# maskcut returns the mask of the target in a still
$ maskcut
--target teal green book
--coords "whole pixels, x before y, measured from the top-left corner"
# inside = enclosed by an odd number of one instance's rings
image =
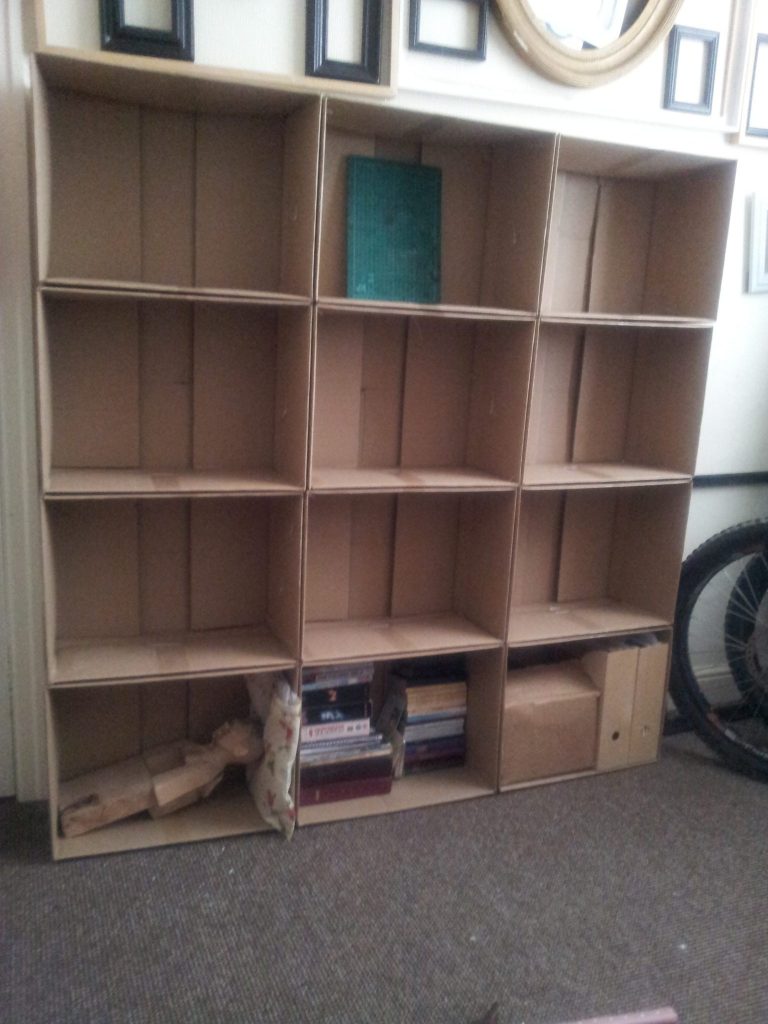
[[[441,172],[438,168],[351,155],[347,162],[347,295],[357,299],[440,303],[441,195]]]

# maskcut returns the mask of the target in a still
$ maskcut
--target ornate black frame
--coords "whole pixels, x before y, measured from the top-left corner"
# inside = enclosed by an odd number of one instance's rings
[[[669,39],[665,80],[664,105],[666,109],[705,114],[711,114],[719,34],[718,32],[675,25],[670,32]],[[677,75],[680,44],[684,39],[700,39],[708,45],[708,54],[704,71],[705,77],[702,93],[703,97],[701,103],[692,103],[676,101],[674,95]]]
[[[486,59],[488,13],[490,0],[463,0],[478,7],[478,34],[477,43],[474,49],[466,49],[441,45],[420,41],[419,36],[420,30],[421,0],[410,0],[409,35],[409,49],[426,52],[439,55],[481,61]]]
[[[328,31],[328,0],[306,0],[305,74],[315,76],[373,84],[380,84],[381,69],[382,0],[363,0],[362,61],[357,63],[327,59]]]
[[[100,0],[101,28],[101,49],[125,53],[190,61],[194,60],[193,23],[192,0],[172,0],[172,30],[165,31],[126,24],[124,0]]]

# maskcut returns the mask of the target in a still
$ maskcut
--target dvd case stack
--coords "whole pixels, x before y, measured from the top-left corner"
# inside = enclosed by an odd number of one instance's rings
[[[300,803],[308,805],[389,793],[392,783],[392,744],[371,727],[371,690],[374,668],[371,662],[354,665],[325,666],[321,668],[304,670],[302,684],[302,719],[299,767]]]
[[[390,678],[389,696],[385,703],[379,723],[398,749],[396,776],[432,769],[453,767],[464,764],[466,751],[465,731],[467,702],[467,685],[463,667],[417,663],[400,665]]]

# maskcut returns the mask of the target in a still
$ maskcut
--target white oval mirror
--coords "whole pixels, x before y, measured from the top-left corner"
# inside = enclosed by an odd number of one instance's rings
[[[542,75],[564,84],[583,87],[600,85],[622,74],[641,61],[663,40],[670,30],[683,0],[495,0],[503,30],[521,57]]]

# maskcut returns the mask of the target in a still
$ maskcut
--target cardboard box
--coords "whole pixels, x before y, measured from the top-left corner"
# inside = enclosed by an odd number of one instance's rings
[[[588,770],[595,767],[598,724],[599,693],[578,662],[562,662],[551,665],[541,665],[509,672],[506,680],[500,784],[507,785]]]

